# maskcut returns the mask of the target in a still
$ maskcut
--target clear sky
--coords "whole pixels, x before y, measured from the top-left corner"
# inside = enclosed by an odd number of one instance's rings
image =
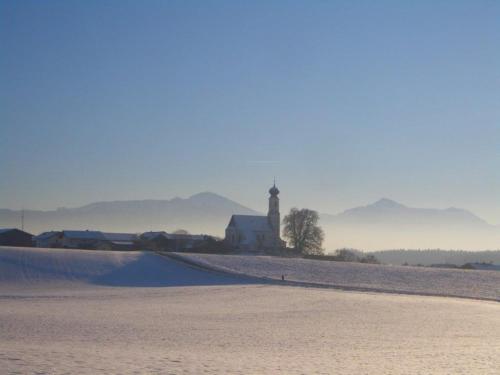
[[[108,200],[184,197],[202,191],[212,191],[265,211],[268,188],[276,175],[284,208],[296,206],[332,213],[387,197],[412,206],[444,208],[451,206],[468,208],[491,222],[500,223],[500,1],[153,1],[1,1],[0,9],[0,207],[47,209],[78,206],[95,201]]]

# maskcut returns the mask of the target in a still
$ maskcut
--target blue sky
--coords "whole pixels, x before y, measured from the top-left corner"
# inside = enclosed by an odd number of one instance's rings
[[[46,209],[77,206],[96,201],[106,200],[184,197],[202,191],[213,191],[260,210],[265,210],[268,187],[276,175],[284,208],[292,206],[307,207],[330,213],[388,197],[416,207],[466,207],[494,223],[500,223],[500,1],[277,1],[273,2],[221,1],[0,1],[0,207]]]

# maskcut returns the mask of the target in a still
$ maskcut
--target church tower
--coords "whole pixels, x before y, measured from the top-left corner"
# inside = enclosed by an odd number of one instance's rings
[[[270,194],[269,201],[268,220],[272,228],[275,241],[277,246],[280,242],[280,219],[279,204],[279,200],[278,196],[280,192],[274,182],[273,187],[270,188],[269,192]]]

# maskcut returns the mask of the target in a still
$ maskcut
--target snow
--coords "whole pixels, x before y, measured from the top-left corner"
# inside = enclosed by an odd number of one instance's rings
[[[206,267],[218,270],[270,279],[279,280],[283,274],[287,281],[299,282],[305,285],[317,285],[356,290],[378,291],[428,295],[464,297],[500,301],[500,272],[416,267],[379,265],[313,260],[296,258],[287,258],[264,256],[197,254],[176,253],[175,256]]]
[[[25,249],[0,247],[0,367],[5,374],[135,374],[277,374],[497,374],[500,367],[500,305],[495,302],[448,298],[352,292],[328,289],[281,286],[252,279],[190,267],[184,263],[151,253],[42,249]]]
[[[89,250],[55,249],[0,247],[0,296],[10,291],[16,291],[45,290],[71,288],[72,290],[100,286],[158,287],[196,285],[218,285],[244,283],[244,279],[202,271],[178,263],[174,261],[150,252],[105,251]]]

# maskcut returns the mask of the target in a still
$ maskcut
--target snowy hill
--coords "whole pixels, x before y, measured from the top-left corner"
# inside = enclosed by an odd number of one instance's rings
[[[495,300],[500,302],[500,272],[447,269],[437,269],[417,267],[392,266],[313,260],[297,258],[286,258],[263,256],[197,254],[176,253],[176,256],[201,266],[213,269],[281,281],[281,275],[285,276],[286,280],[307,285],[329,286],[349,290],[359,290],[396,293],[463,297]]]
[[[483,263],[500,264],[500,250],[492,251],[461,251],[439,250],[385,250],[371,253],[382,263],[400,265],[404,264],[429,266],[435,264],[449,264],[457,266],[461,266],[467,263]]]
[[[165,373],[186,374],[318,374],[322,373],[418,375],[423,374],[497,374],[500,363],[498,355],[500,304],[485,301],[389,294],[349,292],[324,288],[286,287],[279,282],[251,285],[242,283],[243,278],[192,267],[154,254],[69,250],[18,249],[0,248],[0,374],[161,374]],[[387,268],[379,267],[380,273],[363,271],[346,264],[346,272],[327,266],[331,262],[313,263],[275,258],[273,263],[266,257],[230,257],[203,259],[211,264],[274,277],[286,267],[287,278],[328,280],[337,277],[377,284],[387,276]],[[468,292],[476,286],[476,294],[485,290],[483,281],[470,277]],[[393,287],[414,279],[400,274],[402,280],[390,278]],[[487,275],[473,272],[467,275]]]
[[[142,287],[164,287],[179,286],[240,284],[245,283],[244,279],[210,273],[193,268],[151,252],[129,252],[28,248],[0,247],[0,294],[15,290],[36,290],[88,288],[97,286]]]
[[[500,272],[491,271],[458,270],[374,265],[263,256],[220,255],[173,253],[174,259],[149,252],[130,252],[0,247],[0,294],[9,294],[16,291],[50,290],[57,289],[70,290],[103,287],[157,287],[248,284],[281,283],[281,275],[298,285],[342,288],[350,290],[430,295],[455,296],[484,299],[500,300]],[[192,264],[200,266],[192,268]]]

